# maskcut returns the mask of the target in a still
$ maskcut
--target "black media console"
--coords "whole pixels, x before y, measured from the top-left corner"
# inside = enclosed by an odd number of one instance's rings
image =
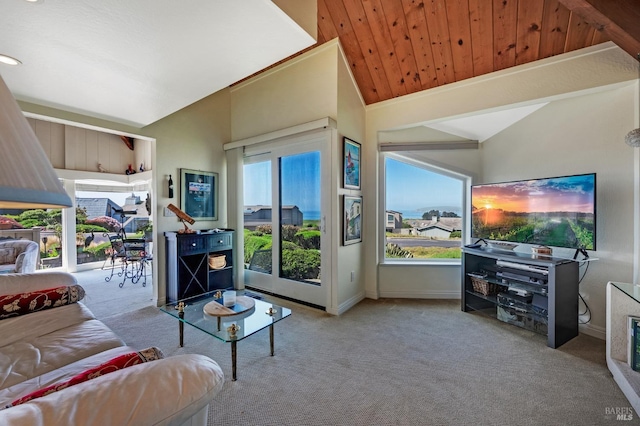
[[[461,306],[463,311],[480,311],[500,320],[547,336],[547,345],[552,348],[557,348],[578,335],[578,287],[579,281],[578,262],[572,260],[485,247],[473,248],[464,247],[463,251],[462,266],[462,293]]]

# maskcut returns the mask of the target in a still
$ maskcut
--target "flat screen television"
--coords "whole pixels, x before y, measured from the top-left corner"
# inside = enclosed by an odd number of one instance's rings
[[[472,222],[471,237],[479,239],[587,250],[596,250],[596,173],[588,174],[477,185],[471,186]]]

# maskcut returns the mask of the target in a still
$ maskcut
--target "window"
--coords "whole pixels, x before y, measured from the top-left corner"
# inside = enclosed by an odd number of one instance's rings
[[[429,165],[420,161],[396,154],[386,153],[384,157],[385,216],[385,259],[431,259],[435,260],[460,259],[463,223],[463,205],[465,177]]]

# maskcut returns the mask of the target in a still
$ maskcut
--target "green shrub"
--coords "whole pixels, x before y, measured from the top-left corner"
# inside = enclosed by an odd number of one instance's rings
[[[282,250],[297,250],[302,248],[292,242],[286,241],[282,241],[281,246]]]
[[[104,233],[109,232],[107,229],[101,226],[96,225],[84,224],[76,224],[76,233],[88,233],[92,232],[97,233]]]
[[[272,229],[271,225],[260,225],[255,228],[255,231],[262,234],[266,234],[271,235],[272,233]]]
[[[301,249],[289,250],[285,249],[282,253],[282,277],[296,280],[315,279],[319,278],[321,261],[320,252],[315,250],[307,250]]]
[[[292,225],[283,225],[281,228],[281,238],[286,241],[288,241],[295,242],[295,238],[296,234],[299,230],[300,229],[296,226]]]
[[[386,246],[386,258],[411,258],[413,257],[412,253],[407,250],[403,249],[396,244],[388,243]]]
[[[295,234],[295,241],[297,245],[305,249],[313,249],[320,250],[320,242],[321,234],[319,230],[301,230]]]
[[[92,246],[84,248],[84,252],[90,253],[92,254],[97,258],[106,258],[107,256],[105,252],[105,250],[110,249],[111,247],[111,243],[109,242],[105,242],[96,246]]]
[[[270,235],[258,236],[251,233],[245,233],[244,243],[245,247],[244,256],[244,263],[250,263],[253,253],[257,250],[262,250],[266,249],[271,248],[272,244],[272,239]]]

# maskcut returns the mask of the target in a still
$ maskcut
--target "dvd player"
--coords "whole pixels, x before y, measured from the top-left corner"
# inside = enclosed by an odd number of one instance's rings
[[[548,275],[548,268],[545,267],[526,264],[519,263],[500,260],[496,260],[496,265],[498,266],[527,271],[532,272]]]

